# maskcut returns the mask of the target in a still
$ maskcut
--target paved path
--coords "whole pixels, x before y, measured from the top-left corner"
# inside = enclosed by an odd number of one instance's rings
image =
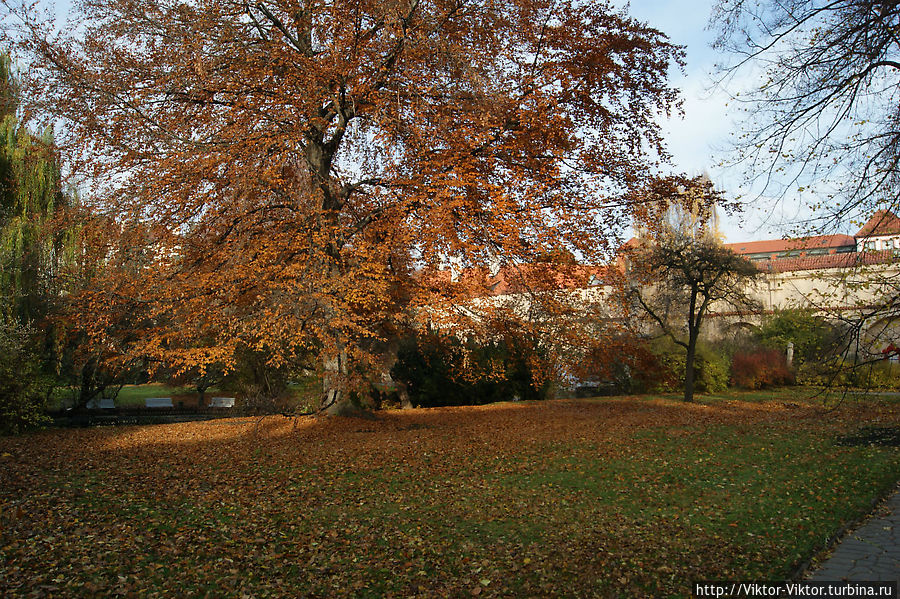
[[[807,579],[813,581],[900,581],[900,491],[895,491],[887,500],[881,503],[870,518],[860,527],[847,535],[838,543],[830,557],[821,564],[819,568],[810,574]]]

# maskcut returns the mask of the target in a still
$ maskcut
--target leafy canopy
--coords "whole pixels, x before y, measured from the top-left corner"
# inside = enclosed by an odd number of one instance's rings
[[[130,352],[191,367],[230,359],[240,346],[267,353],[274,365],[304,354],[325,357],[320,366],[350,377],[346,363],[367,364],[369,340],[388,336],[413,315],[459,320],[468,314],[453,307],[485,291],[478,276],[456,284],[435,272],[450,262],[468,270],[531,262],[534,257],[571,252],[593,262],[607,255],[626,220],[609,199],[640,181],[665,154],[655,118],[676,108],[676,94],[665,82],[669,67],[682,61],[682,52],[660,33],[602,2],[531,0],[380,0],[150,1],[87,0],[70,33],[57,34],[25,5],[11,8],[18,16],[17,45],[36,65],[26,84],[36,112],[59,114],[68,125],[63,143],[79,172],[91,180],[93,206],[111,216],[119,245],[139,258],[84,297],[84,314],[126,314],[143,328],[133,330]],[[100,340],[109,321],[90,316]]]

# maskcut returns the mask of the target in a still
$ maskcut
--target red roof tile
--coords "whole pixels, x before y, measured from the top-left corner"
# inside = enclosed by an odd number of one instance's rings
[[[878,210],[873,215],[859,231],[856,235],[856,238],[889,235],[900,233],[900,219],[893,213],[887,210]]]
[[[891,251],[876,251],[878,252],[847,253],[785,258],[778,258],[754,263],[761,271],[773,273],[790,272],[836,268],[846,268],[898,261]]]
[[[815,249],[834,249],[856,245],[854,237],[838,234],[789,239],[769,240],[724,244],[736,253],[742,255],[761,253],[770,253],[796,251],[797,252]]]

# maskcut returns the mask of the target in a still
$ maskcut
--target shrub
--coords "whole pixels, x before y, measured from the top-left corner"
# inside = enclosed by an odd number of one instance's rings
[[[652,345],[652,350],[659,364],[659,377],[654,384],[649,385],[649,390],[653,392],[676,392],[684,389],[684,375],[686,363],[686,350],[665,337],[655,341]],[[728,364],[724,357],[700,342],[695,353],[694,369],[695,391],[702,393],[713,393],[723,391],[727,388],[728,380]]]
[[[852,380],[853,369],[838,358],[832,358],[827,360],[804,362],[795,367],[796,384],[812,386],[852,386]]]
[[[803,364],[825,362],[835,355],[841,331],[821,317],[804,310],[783,310],[776,313],[765,321],[757,334],[758,342],[769,348],[784,352],[789,342],[794,344],[794,367],[799,369]]]
[[[476,405],[513,399],[532,400],[547,398],[549,383],[537,381],[534,371],[541,361],[542,353],[537,345],[526,340],[499,340],[484,344],[461,340],[455,337],[441,335],[434,331],[426,331],[401,342],[397,360],[391,371],[391,378],[406,385],[410,401],[415,407],[426,407],[456,405]]]
[[[732,359],[731,372],[731,380],[734,385],[748,389],[760,389],[780,385],[793,384],[794,376],[786,364],[786,358],[779,350],[761,348],[752,351],[735,353]]]
[[[864,364],[851,369],[847,374],[848,381],[852,386],[869,389],[895,390],[900,388],[900,364],[886,360],[873,363]]]
[[[14,434],[49,421],[44,411],[49,396],[50,386],[41,374],[41,357],[35,346],[30,329],[18,324],[11,324],[0,321],[0,400],[0,434]]]
[[[286,365],[275,366],[269,363],[269,353],[242,346],[237,351],[235,369],[223,376],[219,386],[224,391],[233,392],[239,398],[237,407],[246,413],[253,414],[273,413],[281,410],[288,394],[288,381],[293,373]]]
[[[658,341],[653,344],[653,354],[656,359],[658,368],[658,378],[654,380],[648,380],[648,391],[655,392],[675,392],[683,389],[686,356],[683,349],[667,340],[663,342]]]
[[[658,358],[653,352],[647,340],[628,335],[621,335],[608,338],[597,339],[595,345],[573,369],[575,376],[582,380],[599,383],[591,387],[585,395],[602,395],[643,393],[653,388],[666,373],[660,365]]]
[[[695,362],[695,373],[696,389],[701,392],[710,393],[714,393],[723,391],[727,389],[729,380],[729,369],[728,364],[725,358],[719,354],[702,345],[698,350]]]

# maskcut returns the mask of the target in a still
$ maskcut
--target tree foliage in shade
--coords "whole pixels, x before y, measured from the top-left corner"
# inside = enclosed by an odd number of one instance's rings
[[[718,195],[706,178],[667,177],[656,181],[640,193],[646,200],[636,214],[642,236],[637,246],[630,248],[626,300],[656,328],[685,350],[684,401],[693,401],[697,346],[703,324],[711,311],[741,311],[756,307],[750,295],[752,281],[760,274],[755,265],[724,246],[716,235],[714,214]]]
[[[542,348],[532,339],[503,336],[486,343],[479,343],[473,340],[462,340],[454,336],[441,335],[439,331],[425,330],[403,340],[399,347],[397,361],[391,371],[392,378],[403,386],[413,407],[427,407],[457,405],[478,405],[501,401],[545,399],[548,395],[549,381],[535,379],[534,373],[540,369],[528,363],[543,361]]]
[[[27,331],[27,354],[36,354],[42,377],[80,390],[74,404],[84,405],[105,388],[108,374],[103,372],[99,357],[111,351],[72,326],[67,316],[79,307],[70,303],[78,289],[88,288],[103,270],[110,253],[101,244],[86,245],[83,241],[100,231],[109,232],[110,220],[95,217],[80,205],[74,195],[63,191],[59,153],[50,126],[37,136],[22,118],[22,93],[19,74],[14,72],[10,55],[5,53],[0,59],[0,231],[0,324],[15,333],[9,339],[22,339],[21,331]],[[30,368],[20,367],[22,377],[35,375]]]
[[[0,319],[0,389],[0,434],[14,434],[46,422],[44,411],[49,393],[49,384],[41,369],[42,357],[38,349],[37,336],[33,330],[21,324]]]
[[[877,206],[897,209],[900,198],[900,30],[900,5],[895,1],[869,0],[719,0],[711,24],[720,31],[717,45],[727,58],[723,74],[740,78],[749,73],[762,72],[761,85],[740,96],[750,112],[737,148],[751,175],[766,180],[765,193],[791,194],[798,188],[811,187],[816,191],[812,216],[815,226],[842,224],[850,217],[866,221]]]
[[[53,112],[67,121],[66,147],[78,169],[94,181],[92,203],[119,223],[118,235],[139,222],[146,243],[129,242],[130,252],[144,252],[148,264],[130,272],[117,272],[82,300],[91,325],[118,311],[154,326],[133,332],[128,351],[186,367],[231,360],[239,346],[266,353],[274,366],[306,353],[316,354],[326,387],[325,404],[340,403],[356,374],[376,361],[366,348],[415,317],[467,318],[457,307],[485,291],[483,277],[454,282],[437,271],[450,262],[469,272],[532,262],[535,256],[574,252],[591,262],[608,256],[615,235],[627,222],[611,198],[640,181],[664,152],[656,118],[676,107],[676,93],[665,83],[668,69],[682,60],[682,52],[657,31],[600,2],[533,0],[288,0],[192,2],[88,0],[70,34],[56,34],[26,6],[9,6],[19,20],[12,37],[35,64],[27,84],[36,112]],[[552,278],[528,268],[535,289]]]

